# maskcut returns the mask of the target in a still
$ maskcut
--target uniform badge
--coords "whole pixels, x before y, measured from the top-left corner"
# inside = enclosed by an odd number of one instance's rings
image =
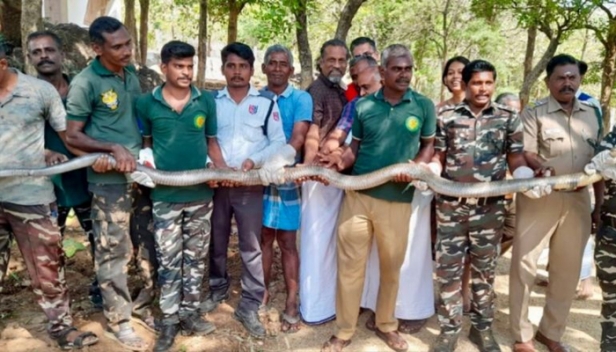
[[[118,97],[116,92],[112,89],[109,90],[101,94],[101,101],[111,110],[116,110],[118,106]]]
[[[203,115],[196,115],[194,119],[194,126],[199,129],[200,129],[203,127],[206,120],[206,117]]]
[[[420,121],[418,117],[414,116],[411,116],[407,118],[405,122],[405,127],[411,132],[415,132],[419,129],[420,125]]]
[[[280,119],[279,113],[277,112],[273,112],[272,118],[273,116],[274,121],[279,121]]]
[[[249,110],[249,113],[253,115],[257,113],[258,109],[258,106],[256,105],[249,105],[248,112]]]

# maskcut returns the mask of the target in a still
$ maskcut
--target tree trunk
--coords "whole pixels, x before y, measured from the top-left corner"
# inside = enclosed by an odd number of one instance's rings
[[[448,48],[449,30],[450,26],[448,22],[449,18],[449,11],[451,3],[451,0],[447,0],[444,9],[442,13],[443,19],[442,31],[443,44],[442,48],[443,48],[441,55],[441,61],[444,65],[448,59]],[[440,101],[444,101],[445,86],[442,83],[440,86]]]
[[[539,61],[532,69],[527,75],[525,75],[521,90],[519,94],[522,108],[528,104],[530,96],[530,92],[533,86],[542,73],[545,69],[549,60],[552,58],[556,51],[559,44],[559,36],[555,36],[550,39],[549,45]]]
[[[2,39],[11,46],[16,47],[21,46],[21,26],[22,0],[3,0],[0,6],[1,7],[0,24],[0,32],[2,35]]]
[[[296,33],[301,71],[300,82],[301,89],[305,89],[313,82],[313,77],[312,54],[310,49],[310,45],[307,28],[307,16],[306,12],[307,8],[307,0],[299,0],[299,4],[294,14],[297,22]]]
[[[602,74],[601,87],[600,102],[603,115],[604,130],[609,130],[611,120],[610,111],[610,105],[613,88],[616,76],[616,17],[612,17],[610,20],[608,30],[604,37],[606,41],[603,41],[605,54],[602,64],[603,73]]]
[[[198,49],[197,80],[197,86],[202,89],[205,88],[205,80],[206,64],[208,48],[207,37],[207,0],[200,0],[200,17],[199,22],[198,45]]]
[[[537,30],[537,26],[533,25],[528,28],[527,33],[527,41],[525,57],[523,65],[523,77],[527,77],[530,73],[532,69],[533,65],[534,52],[536,43]]]
[[[140,0],[140,14],[139,37],[140,59],[140,64],[145,67],[147,63],[148,41],[148,30],[149,10],[150,0]]]
[[[335,38],[339,39],[346,42],[346,38],[352,24],[352,20],[361,6],[366,0],[348,0],[344,7],[341,13],[338,21],[337,28],[335,34]]]
[[[139,53],[139,49],[137,32],[135,14],[135,0],[124,0],[124,7],[125,13],[124,24],[128,31],[131,37],[133,42],[134,54],[134,59],[137,60],[141,57]]]
[[[42,0],[30,0],[26,1],[22,1],[21,16],[21,45],[25,64],[24,67],[24,71],[28,74],[33,75],[37,74],[35,70],[29,63],[27,59],[27,37],[29,33],[43,29],[42,14]]]
[[[228,0],[229,15],[228,16],[228,36],[227,43],[229,44],[237,41],[238,21],[239,15],[244,5],[242,0]]]

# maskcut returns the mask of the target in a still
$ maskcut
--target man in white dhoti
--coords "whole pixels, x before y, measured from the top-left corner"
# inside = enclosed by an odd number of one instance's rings
[[[339,189],[313,181],[307,181],[302,186],[301,226],[300,231],[300,312],[303,320],[308,324],[320,324],[335,318],[336,248],[336,229],[338,213],[344,192]],[[307,90],[313,100],[313,122],[306,136],[304,164],[312,163],[323,144],[328,133],[334,129],[338,122],[344,106],[347,102],[344,90],[339,84],[346,71],[347,61],[350,55],[345,43],[340,40],[334,39],[326,42],[321,47],[318,67],[320,74]]]

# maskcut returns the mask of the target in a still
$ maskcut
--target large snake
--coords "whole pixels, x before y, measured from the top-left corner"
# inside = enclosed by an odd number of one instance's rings
[[[468,183],[454,182],[434,175],[426,168],[414,163],[401,163],[389,166],[367,174],[356,176],[344,175],[330,169],[318,166],[309,166],[290,168],[286,168],[284,176],[287,182],[316,176],[329,182],[329,184],[344,190],[359,190],[372,188],[387,182],[397,175],[406,174],[415,179],[424,180],[433,192],[454,197],[489,197],[527,191],[537,186],[545,186],[550,185],[555,190],[572,190],[589,185],[602,179],[599,173],[588,175],[584,173],[579,173],[540,178],[508,180],[476,183]],[[172,172],[159,170],[137,165],[136,177],[132,177],[150,188],[156,185],[177,186],[187,186],[199,184],[209,181],[230,181],[245,185],[261,185],[261,180],[256,170],[244,172],[240,171],[217,169],[201,169]],[[93,153],[72,159],[72,160],[43,168],[0,170],[0,177],[49,176],[91,166],[101,156],[108,156],[111,164],[115,165],[115,159],[107,154],[99,153]]]

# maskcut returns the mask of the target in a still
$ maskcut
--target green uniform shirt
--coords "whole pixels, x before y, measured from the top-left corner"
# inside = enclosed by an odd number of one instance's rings
[[[141,145],[141,137],[134,112],[134,101],[140,94],[140,86],[139,81],[132,67],[124,68],[124,79],[110,71],[101,64],[97,57],[92,63],[78,74],[71,82],[67,99],[67,119],[85,122],[84,132],[90,137],[99,141],[123,145],[137,158]],[[88,173],[88,181],[92,184],[122,184],[128,182],[125,175],[116,172],[102,173],[95,173],[89,168]]]
[[[162,86],[158,86],[149,94],[145,94],[138,99],[136,105],[137,114],[143,125],[143,136],[152,136],[154,161],[158,169],[166,171],[177,171],[199,169],[205,168],[207,160],[207,144],[206,137],[215,138],[217,133],[216,105],[211,94],[200,91],[196,88],[191,86],[191,98],[181,112],[174,111],[165,101],[162,95]],[[151,196],[152,200],[174,203],[201,201],[211,201],[214,192],[205,184],[195,185],[196,186],[178,187],[158,186],[152,190]]]
[[[78,169],[70,172],[54,175],[50,177],[54,185],[54,191],[56,195],[56,201],[59,206],[66,207],[74,207],[85,203],[91,200],[88,189],[87,176],[87,171],[84,169]],[[64,155],[71,159],[75,157],[67,148],[57,133],[48,122],[46,122],[44,134],[45,142],[45,148]],[[65,80],[70,84],[70,79],[67,75],[63,75]],[[63,99],[64,106],[66,106],[66,99]]]
[[[353,175],[362,175],[393,164],[407,162],[415,158],[419,150],[420,144],[420,138],[431,138],[435,135],[436,127],[436,118],[434,105],[428,98],[409,89],[398,104],[394,106],[384,100],[382,89],[361,99],[356,104],[354,114],[352,130],[353,138],[361,142],[359,148],[357,158],[352,171]],[[396,202],[412,202],[414,189],[410,188],[404,191],[408,184],[389,182],[360,192],[375,198]]]

